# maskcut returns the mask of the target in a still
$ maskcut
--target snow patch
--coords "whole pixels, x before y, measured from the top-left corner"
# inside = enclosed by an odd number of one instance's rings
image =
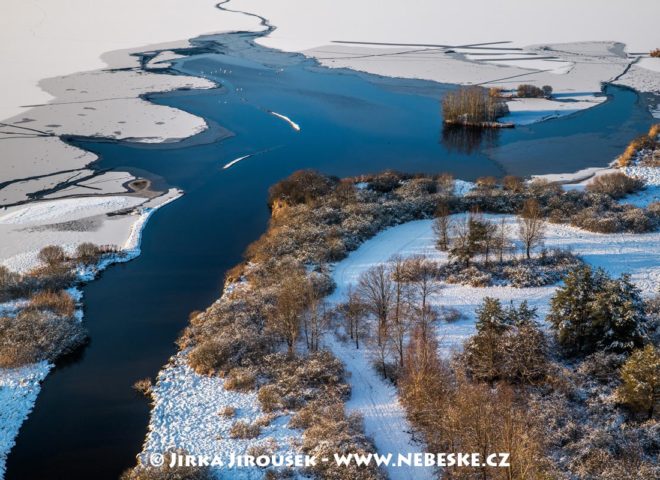
[[[28,365],[13,369],[0,369],[0,478],[4,478],[6,470],[6,460],[11,449],[15,444],[15,439],[22,424],[32,410],[40,389],[40,385],[53,366],[47,362],[43,361],[35,364]]]

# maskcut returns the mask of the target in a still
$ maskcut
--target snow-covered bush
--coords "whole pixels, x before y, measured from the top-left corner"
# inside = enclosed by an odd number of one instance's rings
[[[438,278],[449,283],[468,285],[475,287],[482,287],[494,285],[509,285],[518,288],[526,288],[550,285],[558,282],[569,271],[582,264],[581,260],[568,251],[555,249],[550,251],[544,251],[541,256],[529,259],[511,258],[501,262],[491,262],[487,264],[483,261],[473,263],[467,267],[457,261],[441,265],[438,269]]]
[[[443,321],[449,323],[453,323],[458,321],[464,318],[463,313],[459,310],[453,307],[444,306],[439,309],[439,318]]]
[[[625,355],[609,352],[598,351],[584,358],[577,368],[577,371],[580,373],[596,379],[602,383],[607,383],[617,376],[618,371],[625,359]]]
[[[236,367],[229,371],[229,372],[225,379],[224,386],[227,390],[234,390],[243,392],[253,390],[256,385],[256,373],[253,368],[245,367]]]
[[[75,310],[75,302],[71,296],[66,292],[61,290],[56,292],[50,291],[41,291],[31,296],[25,311],[43,312],[51,312],[56,315],[62,317],[73,317]]]
[[[643,189],[644,185],[643,181],[629,176],[621,172],[615,172],[596,176],[587,186],[587,190],[591,192],[601,193],[616,199],[622,198],[627,195]]]
[[[86,338],[86,332],[76,317],[60,317],[51,312],[43,312],[30,310],[20,312],[15,318],[0,318],[0,367],[9,368],[15,367],[44,360],[53,361],[60,356],[70,352],[82,345]]]
[[[282,201],[289,205],[294,205],[314,201],[329,192],[338,179],[326,176],[312,170],[301,170],[294,173],[287,178],[273,185],[269,190],[269,204],[273,204],[277,201]]]
[[[263,411],[267,412],[271,412],[276,409],[282,407],[282,399],[275,385],[264,385],[259,389],[257,397],[261,407]]]
[[[237,420],[231,427],[229,433],[229,437],[236,439],[251,439],[255,438],[259,436],[261,432],[261,426],[249,423],[243,420]]]

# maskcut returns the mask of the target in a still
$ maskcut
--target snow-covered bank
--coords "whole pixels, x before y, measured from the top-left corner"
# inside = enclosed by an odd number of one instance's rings
[[[52,367],[52,365],[44,361],[37,364],[29,365],[14,369],[0,369],[0,478],[4,478],[6,467],[6,462],[9,452],[14,445],[16,437],[23,422],[32,410],[40,389],[40,384],[45,378]]]
[[[279,417],[263,427],[261,435],[255,439],[236,439],[231,437],[229,432],[235,421],[240,420],[252,423],[264,415],[257,400],[256,392],[243,393],[224,389],[224,380],[216,376],[205,376],[197,374],[186,364],[185,354],[179,353],[160,372],[153,388],[153,406],[151,410],[149,428],[141,456],[148,466],[150,454],[163,454],[173,450],[183,450],[192,455],[217,456],[227,464],[231,454],[240,455],[247,454],[249,448],[264,445],[278,445],[273,451],[284,454],[293,452],[291,445],[299,433],[287,428],[288,417]],[[219,479],[261,480],[265,472],[258,467],[246,468],[217,468],[216,473]],[[222,414],[226,408],[234,409],[234,416]]]

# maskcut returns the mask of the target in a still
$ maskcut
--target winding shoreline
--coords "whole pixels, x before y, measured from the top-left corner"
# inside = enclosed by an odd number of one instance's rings
[[[130,231],[127,242],[135,242],[138,253],[135,255],[139,254],[139,247],[142,233],[150,216],[156,211],[156,209],[179,197],[169,198],[168,201],[150,210],[143,216],[136,220],[130,228]],[[231,0],[227,0],[218,4],[217,9],[224,10],[231,12],[242,13],[246,15],[250,15],[260,19],[263,26],[267,27],[262,36],[266,35],[274,30],[276,27],[272,26],[265,18],[257,15],[228,9],[223,6]],[[167,76],[183,78],[181,76],[170,73],[169,74],[165,73]],[[56,172],[51,175],[57,175],[62,172]],[[86,165],[80,169],[86,168],[90,165]],[[148,91],[142,95],[149,95]],[[82,154],[84,155],[88,155],[88,151]],[[194,135],[200,133],[198,132],[191,134]],[[202,121],[207,122],[202,117]],[[142,204],[148,203],[148,201]],[[296,128],[292,125],[294,129]],[[2,476],[0,472],[0,477]]]

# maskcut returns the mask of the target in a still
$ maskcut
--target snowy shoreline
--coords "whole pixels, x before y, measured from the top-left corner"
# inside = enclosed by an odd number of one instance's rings
[[[54,366],[46,360],[38,363],[10,369],[0,367],[0,478],[4,478],[7,458],[14,445],[21,426],[33,409],[43,381]],[[172,189],[160,197],[148,200],[139,206],[140,210],[136,220],[131,224],[128,234],[121,248],[122,255],[109,255],[92,268],[81,269],[77,273],[78,281],[84,283],[93,281],[99,273],[113,264],[127,262],[139,256],[143,232],[149,218],[159,209],[183,195],[180,190]],[[26,270],[36,263],[36,253],[32,251],[30,257],[18,256],[13,266],[19,266],[19,270]],[[77,304],[76,315],[80,322],[83,318],[82,303],[82,292],[76,287],[73,295]],[[0,303],[0,312],[11,310],[15,302]]]

